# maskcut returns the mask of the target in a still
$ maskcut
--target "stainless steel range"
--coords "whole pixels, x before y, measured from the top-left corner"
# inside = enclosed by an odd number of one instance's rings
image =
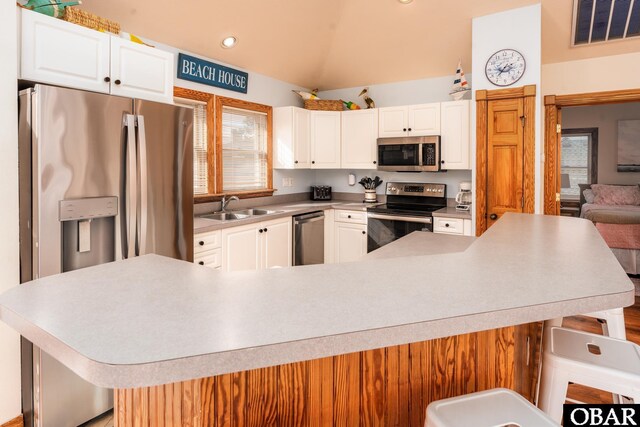
[[[367,251],[370,252],[415,231],[422,231],[433,232],[432,212],[447,206],[446,184],[414,183],[408,183],[388,182],[386,188],[387,203],[367,208],[368,226],[368,234]]]

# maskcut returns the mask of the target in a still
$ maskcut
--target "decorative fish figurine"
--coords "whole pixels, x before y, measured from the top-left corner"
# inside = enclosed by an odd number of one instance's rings
[[[368,95],[368,88],[364,88],[360,93],[359,96],[362,97],[367,106],[367,109],[375,108],[375,102]]]
[[[350,101],[347,102],[343,100],[340,100],[348,110],[356,110],[360,109],[360,106]]]
[[[291,91],[297,94],[304,100],[309,100],[320,99],[317,95],[317,89],[311,93],[297,90],[293,90]]]
[[[57,18],[64,16],[64,12],[66,7],[73,6],[81,4],[81,1],[65,1],[65,2],[57,0],[29,0],[26,4],[22,4],[23,7],[34,11],[40,13]]]

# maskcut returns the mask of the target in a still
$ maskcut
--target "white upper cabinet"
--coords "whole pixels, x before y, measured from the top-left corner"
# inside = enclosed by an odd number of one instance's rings
[[[169,103],[173,103],[173,85],[174,57],[172,53],[139,44],[114,36],[27,10],[22,10],[22,31],[21,66],[20,78],[40,83],[53,84],[73,88]]]
[[[342,168],[355,169],[376,169],[376,143],[378,132],[378,109],[368,109],[363,110],[346,111],[342,112],[342,119],[341,146],[342,151],[341,162]]]
[[[300,168],[307,169],[311,167],[310,124],[310,111],[308,110],[296,107],[280,107],[273,109],[273,125],[274,133],[273,138],[274,148],[274,168],[279,169],[289,169]]]
[[[421,136],[436,135],[440,135],[440,103],[432,103],[428,104],[423,104],[406,106],[379,108],[379,121],[378,136],[382,138],[387,137]]]
[[[110,72],[109,68],[110,44],[110,35],[33,12],[22,9],[21,79],[99,92],[109,93],[110,86],[109,82]]]
[[[470,169],[470,100],[462,100],[460,101],[443,102],[441,105],[441,151],[442,169],[452,170],[457,169]]]
[[[440,135],[440,103],[431,103],[429,104],[413,105],[408,107],[408,132],[409,136],[417,136]]]
[[[173,85],[174,57],[172,53],[157,49],[117,37],[111,37],[111,93],[115,95],[152,100],[171,103],[173,98]]]
[[[318,169],[333,169],[340,168],[340,158],[341,152],[340,148],[341,120],[341,113],[336,111],[311,111],[310,115],[311,127],[311,168]]]
[[[398,137],[407,136],[408,120],[408,106],[401,106],[399,107],[388,107],[379,109],[379,128],[378,137]]]

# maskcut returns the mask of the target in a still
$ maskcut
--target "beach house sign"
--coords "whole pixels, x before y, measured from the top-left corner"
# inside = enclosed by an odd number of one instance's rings
[[[177,76],[180,79],[187,80],[246,94],[248,86],[248,73],[237,70],[205,60],[181,53],[179,52]]]

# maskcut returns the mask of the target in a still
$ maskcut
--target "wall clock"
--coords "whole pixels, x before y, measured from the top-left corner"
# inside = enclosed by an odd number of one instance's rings
[[[495,85],[500,86],[510,86],[519,80],[524,74],[526,66],[526,61],[521,53],[512,49],[502,49],[490,56],[486,64],[485,73],[488,80]]]

